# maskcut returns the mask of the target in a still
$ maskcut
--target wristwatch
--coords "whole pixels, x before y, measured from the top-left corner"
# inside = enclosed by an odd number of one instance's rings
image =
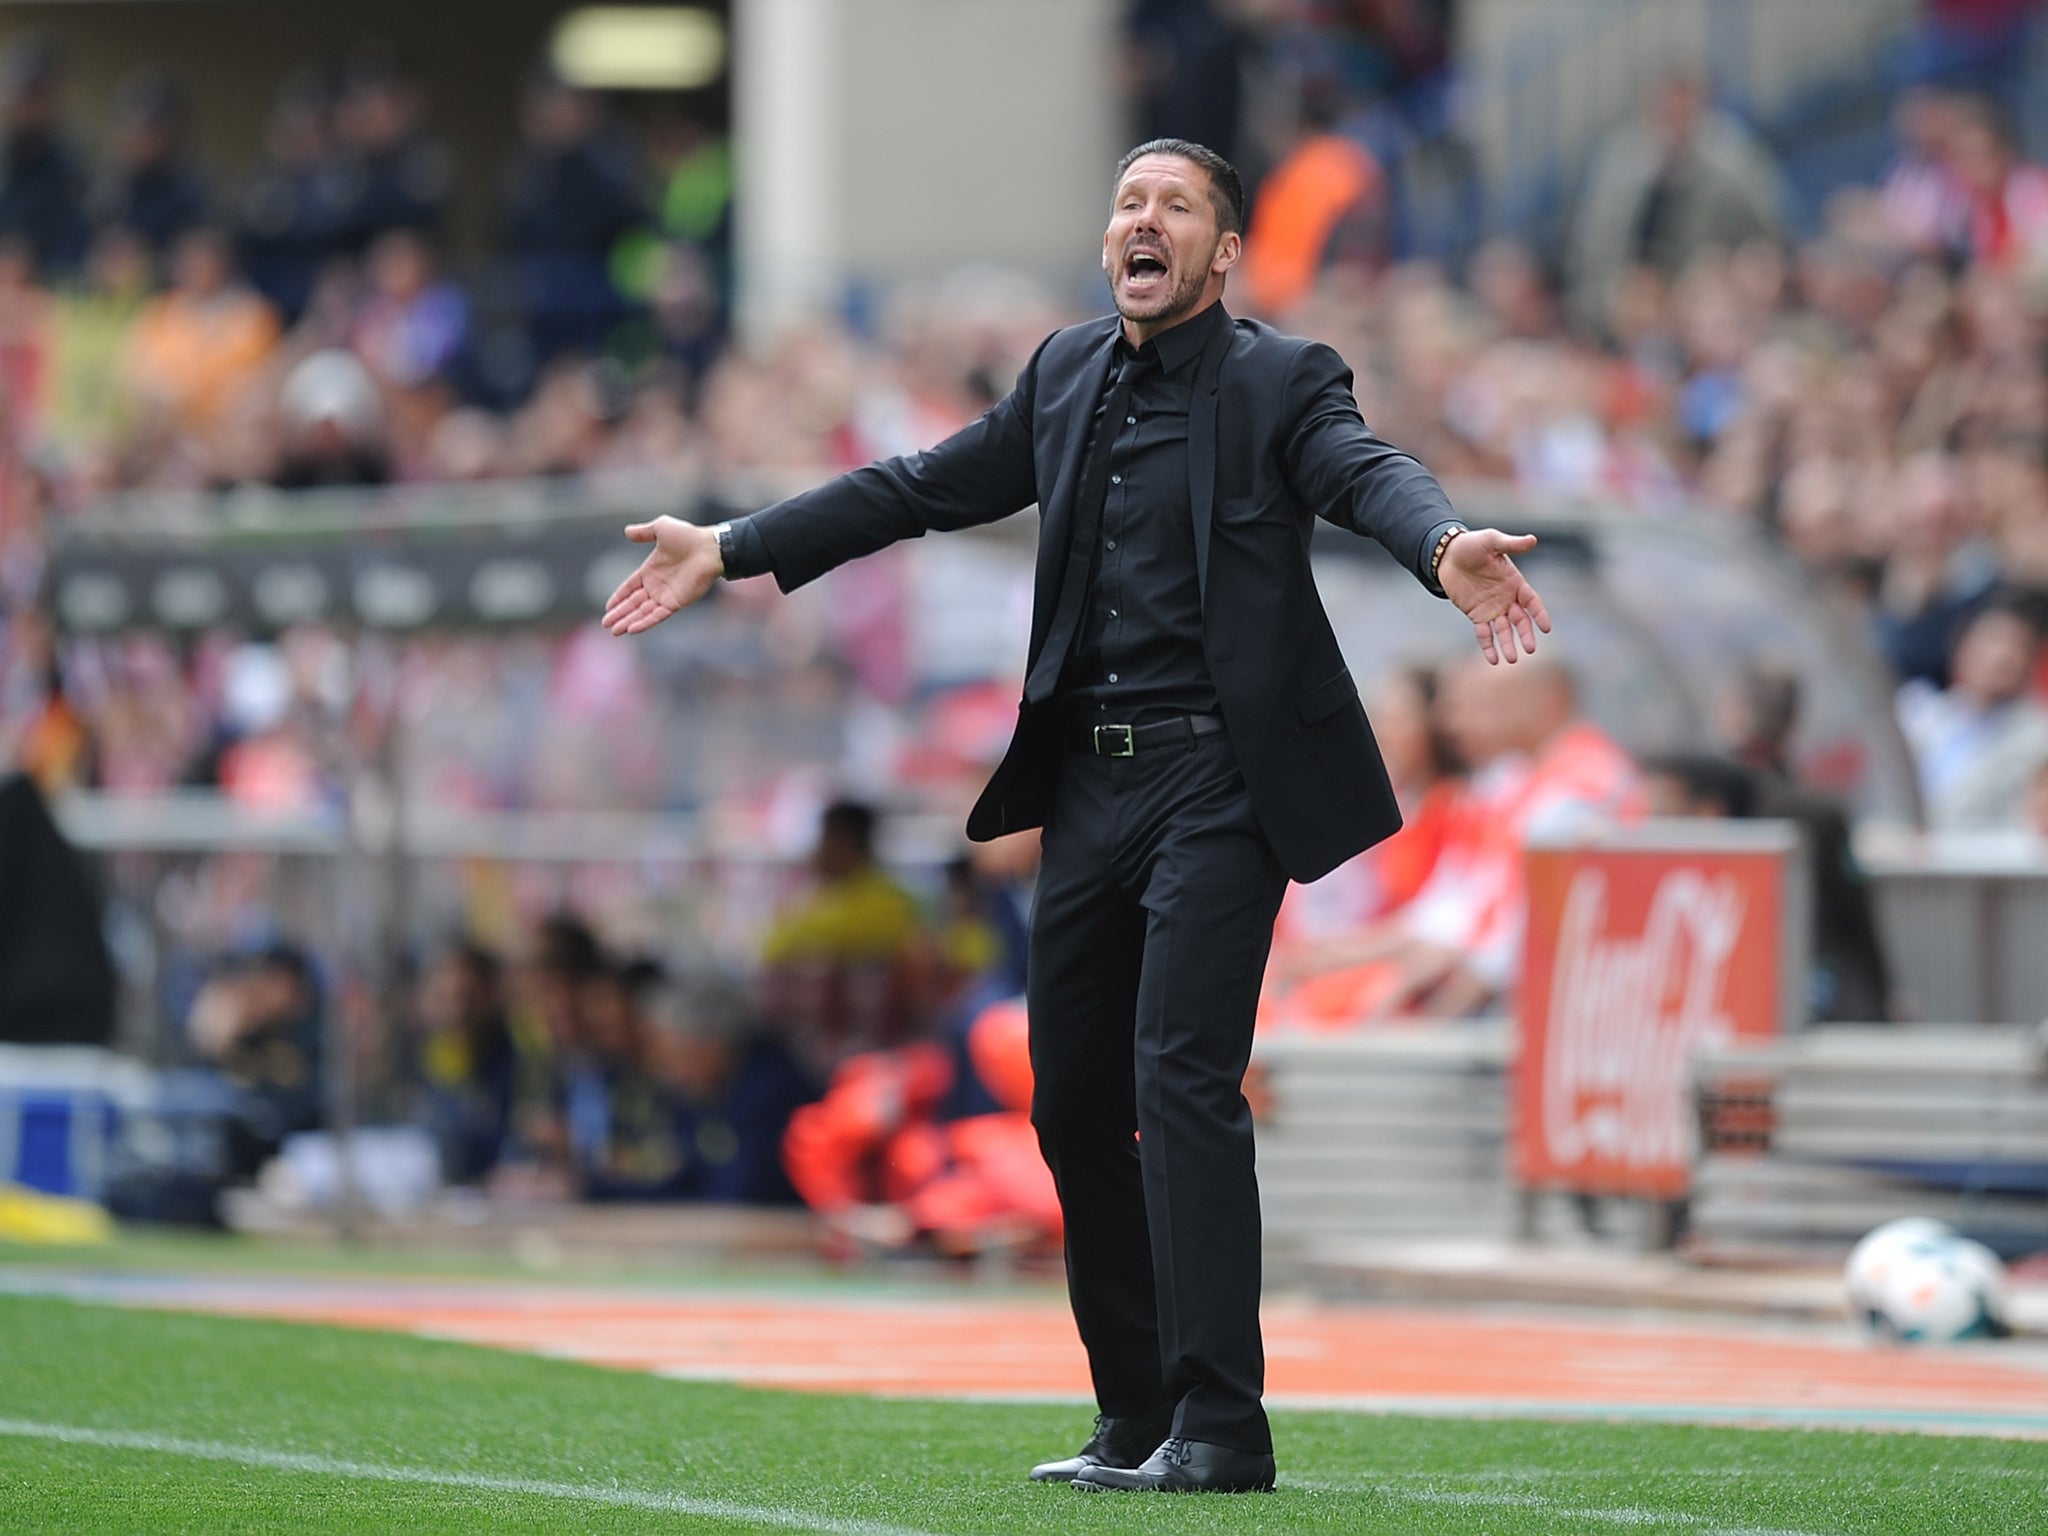
[[[732,579],[730,575],[734,550],[733,524],[728,520],[715,525],[712,529],[720,561],[719,579]]]

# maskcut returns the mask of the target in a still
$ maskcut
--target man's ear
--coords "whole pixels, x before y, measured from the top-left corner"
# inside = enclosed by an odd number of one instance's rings
[[[1109,230],[1105,229],[1103,240],[1101,265],[1105,276],[1113,276],[1113,270],[1111,248],[1111,234]]]
[[[1237,264],[1242,255],[1243,245],[1241,234],[1231,230],[1221,237],[1210,265],[1210,271],[1215,275],[1224,275]]]

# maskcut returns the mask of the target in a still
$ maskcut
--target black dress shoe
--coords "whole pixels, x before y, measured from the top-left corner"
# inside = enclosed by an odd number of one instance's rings
[[[1140,1465],[1164,1440],[1171,1429],[1171,1410],[1146,1418],[1115,1418],[1099,1414],[1094,1434],[1075,1457],[1039,1464],[1030,1472],[1030,1480],[1072,1482],[1082,1472],[1095,1467],[1131,1469]]]
[[[1089,1491],[1212,1492],[1227,1493],[1272,1491],[1277,1471],[1272,1454],[1247,1452],[1221,1445],[1169,1437],[1142,1465],[1130,1470],[1104,1465],[1087,1468],[1074,1478],[1073,1487]]]

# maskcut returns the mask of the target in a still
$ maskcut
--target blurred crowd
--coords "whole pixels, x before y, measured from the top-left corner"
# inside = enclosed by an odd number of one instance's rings
[[[683,802],[649,730],[604,730],[660,712],[644,663],[593,636],[426,642],[364,662],[319,630],[275,642],[58,641],[34,600],[53,521],[122,489],[358,486],[539,476],[815,476],[934,441],[984,410],[1068,304],[1021,284],[935,285],[852,324],[827,317],[755,351],[727,339],[730,174],[722,141],[681,118],[630,136],[601,101],[542,74],[528,86],[490,251],[457,274],[442,241],[451,169],[418,88],[378,55],[281,87],[258,173],[239,187],[205,177],[187,149],[190,104],[176,80],[148,71],[123,86],[96,161],[78,152],[60,58],[25,46],[0,70],[0,747],[46,787],[210,784],[272,806],[334,803],[333,764],[373,698],[412,700],[414,781],[434,804],[664,806]],[[1888,172],[1799,216],[1773,150],[1686,75],[1665,77],[1594,155],[1556,249],[1492,241],[1456,270],[1401,259],[1385,169],[1344,122],[1356,79],[1427,69],[1443,8],[1387,4],[1360,52],[1315,29],[1307,65],[1276,44],[1287,120],[1188,89],[1206,67],[1245,80],[1244,28],[1216,30],[1217,7],[1136,5],[1128,34],[1131,92],[1143,129],[1210,137],[1261,167],[1234,308],[1333,343],[1351,363],[1365,419],[1449,480],[1504,480],[1533,501],[1728,522],[1775,546],[1888,664],[1931,825],[2048,836],[2048,168],[2027,159],[1995,103],[1931,86],[1897,99]],[[1009,1186],[1012,1122],[978,1142],[936,1128],[1018,1109],[997,1002],[1014,992],[1028,860],[961,868],[913,898],[874,863],[872,816],[848,806],[827,815],[806,894],[756,933],[753,975],[667,975],[563,919],[500,951],[466,939],[427,961],[386,1076],[412,1085],[451,1179],[517,1179],[535,1171],[584,1191],[752,1198],[798,1190],[843,1218],[849,1242],[899,1236],[917,1190],[877,1185],[882,1169],[919,1167],[944,1194],[911,1230],[971,1229],[995,1187],[1013,1218],[1034,1196]],[[1398,839],[1287,902],[1268,983],[1267,1028],[1331,1028],[1411,1012],[1464,1017],[1512,990],[1523,839],[1585,818],[1789,816],[1806,826],[1819,900],[1814,1016],[1877,1019],[1898,1013],[1840,811],[1792,771],[1797,686],[1766,667],[1735,676],[1697,754],[1637,763],[1583,709],[1571,674],[1548,662],[1509,673],[1389,671],[1368,701],[1410,822]],[[745,759],[762,715],[830,715],[842,765],[906,690],[859,664],[860,629],[888,626],[894,591],[880,575],[843,595],[836,630],[788,626],[766,594],[736,588],[699,650],[756,648],[693,747]],[[245,955],[179,1014],[193,1049],[216,1063],[288,1063],[287,1049],[244,1050],[256,997],[288,1012],[318,977]],[[870,777],[905,804],[919,795],[902,749]],[[1010,692],[996,682],[975,735],[1001,739]],[[764,774],[726,773],[731,801],[758,801]],[[305,1078],[321,1060],[294,1023]]]

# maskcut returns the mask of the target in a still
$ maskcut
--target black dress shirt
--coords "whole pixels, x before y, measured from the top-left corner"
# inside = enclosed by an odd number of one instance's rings
[[[1093,550],[1071,552],[1092,561],[1078,636],[1063,668],[1056,696],[1062,704],[1103,720],[1133,724],[1177,713],[1216,713],[1219,707],[1202,644],[1202,615],[1189,493],[1187,423],[1195,373],[1205,345],[1226,314],[1219,303],[1135,348],[1122,336],[1115,345],[1112,372],[1136,363],[1128,410],[1121,420],[1107,422],[1098,406],[1087,456],[1109,432],[1110,472]]]

